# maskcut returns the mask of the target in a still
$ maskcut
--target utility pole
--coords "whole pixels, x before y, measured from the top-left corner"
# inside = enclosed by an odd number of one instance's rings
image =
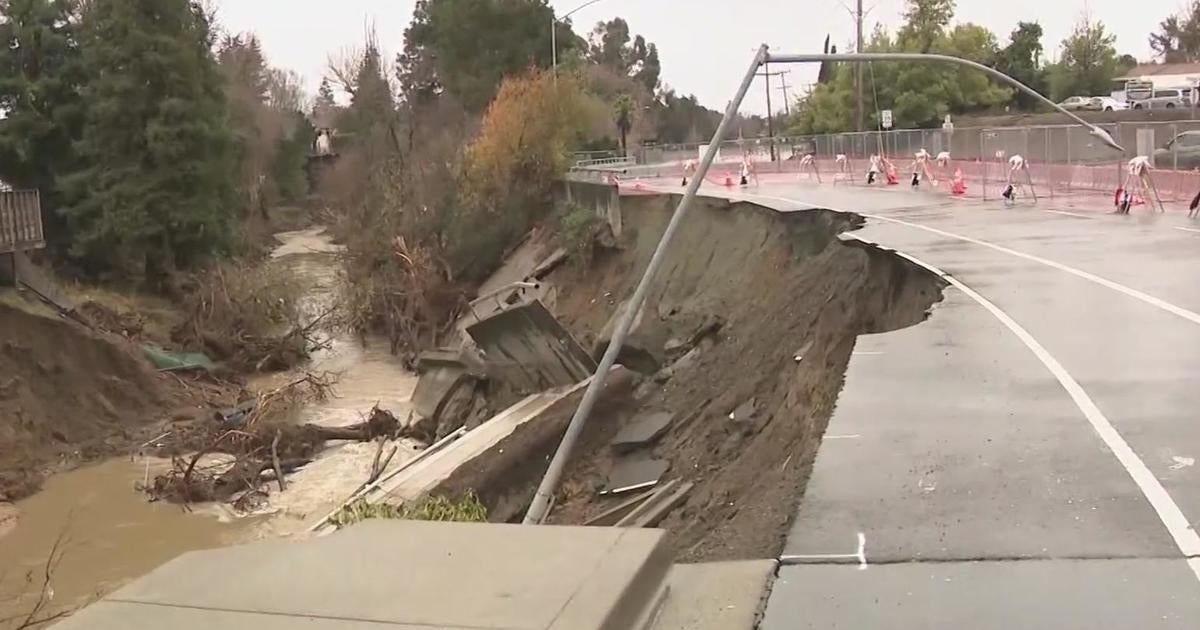
[[[790,71],[782,71],[780,80],[781,85],[780,89],[783,93],[785,108],[785,115],[790,117],[790,102],[789,91],[790,87],[787,82],[786,75],[790,73]]]
[[[770,151],[770,158],[772,162],[776,161],[776,153],[774,141],[773,113],[771,102],[771,93],[770,78],[773,76],[781,76],[786,75],[789,71],[769,72],[769,65],[764,63],[765,71],[755,75],[765,78],[766,85],[767,115],[766,117]]]
[[[856,92],[855,111],[856,131],[861,132],[865,130],[864,107],[864,97],[863,64],[855,64],[855,78]],[[856,28],[856,53],[863,53],[863,25],[864,19],[863,0],[857,0],[855,16]]]

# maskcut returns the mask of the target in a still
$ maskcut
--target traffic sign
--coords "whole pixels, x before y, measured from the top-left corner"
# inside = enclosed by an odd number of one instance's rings
[[[881,111],[881,126],[885,129],[891,129],[893,126],[893,113],[891,109],[886,109]]]

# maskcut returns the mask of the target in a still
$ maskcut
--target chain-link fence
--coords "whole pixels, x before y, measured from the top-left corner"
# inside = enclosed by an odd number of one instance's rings
[[[940,175],[941,181],[949,181],[957,170],[974,183],[972,194],[996,196],[1008,177],[1007,159],[1015,155],[1023,156],[1029,166],[1029,175],[1047,196],[1099,193],[1109,194],[1122,183],[1128,160],[1141,154],[1150,158],[1156,170],[1156,180],[1167,200],[1189,199],[1200,187],[1200,120],[1165,122],[1133,122],[1100,124],[1125,148],[1124,154],[1112,150],[1081,125],[1060,125],[992,128],[916,129],[731,140],[722,144],[717,163],[729,165],[749,156],[761,174],[805,171],[800,162],[803,155],[812,155],[824,173],[845,169],[864,172],[871,155],[888,155],[899,170],[907,169],[915,154],[924,149],[931,157],[948,151],[955,167]],[[629,173],[665,174],[690,161],[699,161],[706,144],[644,145],[636,157],[639,165]]]

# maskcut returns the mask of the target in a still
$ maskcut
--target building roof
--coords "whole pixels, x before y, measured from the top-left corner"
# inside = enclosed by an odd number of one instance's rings
[[[1152,63],[1148,64],[1140,64],[1129,71],[1122,76],[1116,78],[1124,80],[1155,76],[1186,75],[1200,75],[1200,63],[1177,63],[1165,64]]]

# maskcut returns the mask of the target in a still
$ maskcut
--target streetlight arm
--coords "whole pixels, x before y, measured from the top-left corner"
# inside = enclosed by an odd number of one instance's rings
[[[601,1],[602,0],[590,0],[566,13],[559,18],[564,20],[569,17],[573,14],[591,5]]]
[[[768,55],[766,61],[778,63],[807,63],[827,61],[861,62],[878,61],[939,61],[963,65],[983,72],[1012,86],[1050,106],[1088,128],[1091,133],[1112,149],[1124,153],[1124,150],[1107,131],[1084,120],[1072,112],[1067,110],[1021,82],[995,69],[973,61],[947,55],[912,53],[839,53],[835,54],[812,54]]]

